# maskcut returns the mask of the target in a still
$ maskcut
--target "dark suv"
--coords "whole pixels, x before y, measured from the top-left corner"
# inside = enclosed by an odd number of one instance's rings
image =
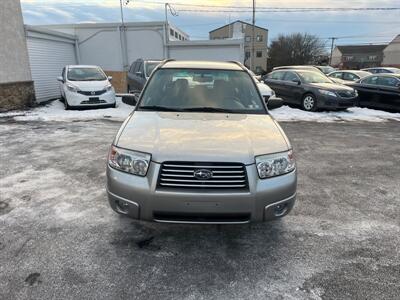
[[[138,97],[151,73],[155,68],[162,60],[148,60],[138,59],[132,63],[127,74],[127,89],[128,93],[132,93]]]

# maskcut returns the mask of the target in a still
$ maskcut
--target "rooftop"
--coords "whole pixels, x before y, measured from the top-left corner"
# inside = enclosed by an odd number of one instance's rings
[[[387,46],[387,44],[383,44],[381,45],[347,45],[337,46],[337,47],[343,55],[344,54],[364,53],[366,54],[371,53],[380,52],[384,50]]]
[[[245,24],[251,26],[253,25],[250,23],[239,20],[237,20],[235,21],[230,23],[219,27],[209,32],[210,33],[211,33],[225,27],[233,24],[239,22],[243,24]],[[254,27],[259,28],[263,30],[268,31],[268,29],[255,25]]]

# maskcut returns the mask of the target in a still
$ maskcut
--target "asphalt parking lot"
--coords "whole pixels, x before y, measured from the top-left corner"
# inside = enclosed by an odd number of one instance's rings
[[[292,142],[296,152],[299,172],[298,201],[291,215],[281,220],[268,223],[232,226],[173,225],[139,222],[116,215],[108,206],[105,190],[105,166],[108,147],[121,123],[109,121],[46,122],[19,122],[3,119],[0,124],[0,299],[270,299],[400,299],[400,122],[393,121],[376,123],[358,122],[329,123],[301,122],[281,123]]]

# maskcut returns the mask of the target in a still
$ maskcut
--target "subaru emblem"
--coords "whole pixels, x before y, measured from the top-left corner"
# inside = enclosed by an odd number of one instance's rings
[[[96,93],[97,92],[93,91],[92,90],[91,95],[95,95]]]
[[[207,180],[211,178],[212,178],[213,174],[212,171],[205,169],[201,169],[199,170],[195,170],[194,175],[195,178],[201,180]]]

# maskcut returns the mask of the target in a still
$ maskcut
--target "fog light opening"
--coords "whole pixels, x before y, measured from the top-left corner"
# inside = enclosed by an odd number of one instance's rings
[[[120,213],[127,214],[129,210],[129,205],[130,207],[129,203],[122,201],[119,200],[115,201],[115,202],[117,209]]]
[[[273,207],[275,208],[273,210],[275,217],[280,217],[284,215],[285,215],[288,210],[288,204],[286,203],[282,203],[284,204],[279,204]]]

